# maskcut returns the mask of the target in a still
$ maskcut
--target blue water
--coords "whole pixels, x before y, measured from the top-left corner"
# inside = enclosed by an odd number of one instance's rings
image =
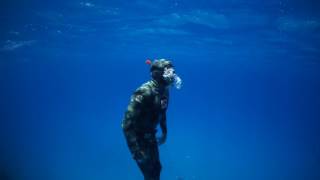
[[[195,1],[163,0],[112,1],[104,0],[37,1],[1,0],[0,5],[0,119],[0,180],[141,180],[142,176],[137,166],[131,158],[121,130],[120,124],[131,94],[138,86],[150,78],[148,65],[144,63],[146,59],[167,58],[172,60],[185,86],[180,90],[172,89],[168,113],[168,142],[160,148],[162,167],[162,180],[316,180],[320,179],[320,28],[320,2],[315,0],[276,0],[262,1],[228,0],[199,0]]]

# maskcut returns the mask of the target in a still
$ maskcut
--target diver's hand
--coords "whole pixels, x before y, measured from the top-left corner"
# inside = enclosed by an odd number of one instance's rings
[[[133,154],[133,158],[139,163],[142,163],[146,161],[147,160],[147,156],[145,152],[143,151],[137,151]]]
[[[158,144],[159,146],[165,143],[166,141],[167,135],[166,134],[162,134],[162,136],[157,139]]]

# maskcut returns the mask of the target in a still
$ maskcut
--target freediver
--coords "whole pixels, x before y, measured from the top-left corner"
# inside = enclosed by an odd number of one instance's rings
[[[136,162],[144,176],[144,180],[160,180],[160,174],[162,167],[160,162],[158,146],[164,144],[167,138],[167,134],[166,111],[168,107],[169,97],[169,88],[173,85],[180,90],[182,81],[175,71],[171,61],[164,59],[159,59],[152,62],[148,60],[145,62],[150,65],[151,79],[143,84],[132,94],[130,102],[125,113],[125,115],[121,125],[126,139],[126,141],[133,158]],[[156,129],[159,124],[162,132],[160,137],[156,138]]]

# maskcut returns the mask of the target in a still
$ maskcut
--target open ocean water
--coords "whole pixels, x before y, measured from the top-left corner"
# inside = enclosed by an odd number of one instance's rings
[[[145,63],[146,59],[166,58],[172,60],[179,75],[184,82],[181,90],[172,89],[168,113],[168,138],[166,144],[160,147],[160,155],[163,168],[161,180],[320,180],[320,0],[196,0],[134,0],[130,1],[118,0],[27,0],[0,0],[0,180],[143,180],[142,175],[129,153],[120,125],[131,94],[136,88],[149,79],[149,67]]]

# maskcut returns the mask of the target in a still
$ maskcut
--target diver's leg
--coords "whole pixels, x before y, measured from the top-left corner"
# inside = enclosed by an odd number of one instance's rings
[[[160,180],[161,164],[159,159],[159,155],[158,146],[155,142],[157,141],[155,141],[151,143],[150,142],[146,142],[145,146],[141,146],[144,148],[140,150],[145,154],[145,159],[140,161],[139,159],[136,160],[139,167],[143,174],[144,178],[144,180]]]
[[[141,138],[138,135],[134,130],[132,130],[128,129],[130,130],[125,130],[123,131],[125,136],[126,141],[131,154],[134,160],[135,159],[136,161],[137,157],[141,156],[139,152],[140,152],[141,146],[140,148],[141,144],[140,142]]]
[[[162,167],[160,161],[159,157],[159,153],[158,146],[156,141],[155,139],[155,143],[151,146],[152,162],[152,173],[154,180],[160,180],[160,175]]]

